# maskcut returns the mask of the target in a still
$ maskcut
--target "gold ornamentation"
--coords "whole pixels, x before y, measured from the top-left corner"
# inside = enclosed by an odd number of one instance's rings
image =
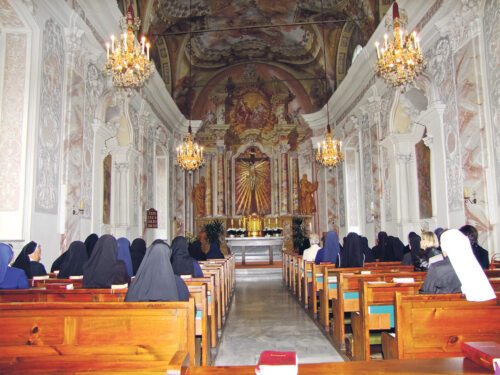
[[[241,158],[237,162],[236,169],[236,174],[237,178],[236,182],[237,204],[237,208],[236,212],[246,214],[256,213],[260,215],[267,214],[270,210],[271,205],[270,198],[271,196],[269,180],[270,176],[270,164],[268,158],[260,157],[256,158],[256,150],[250,150],[250,157]]]
[[[406,22],[406,17],[400,17],[397,1],[393,3],[393,38],[389,42],[387,33],[384,36],[384,43],[381,49],[378,42],[375,43],[377,51],[377,62],[375,68],[378,76],[382,77],[388,84],[396,87],[400,87],[403,91],[414,82],[416,77],[425,67],[426,63],[420,47],[420,43],[415,31],[410,34],[402,28]]]
[[[343,154],[341,150],[341,141],[338,141],[333,138],[333,131],[332,133],[329,123],[327,129],[324,140],[320,143],[318,143],[318,149],[316,153],[316,161],[328,168],[331,169],[334,167],[344,159]]]
[[[106,43],[107,51],[107,61],[104,70],[105,73],[112,76],[113,86],[121,88],[135,88],[142,87],[145,82],[150,76],[154,69],[154,65],[150,60],[149,52],[150,48],[150,44],[146,42],[146,38],[143,36],[140,44],[136,41],[134,32],[138,30],[141,22],[138,17],[134,17],[133,5],[129,5],[127,12],[127,16],[122,18],[121,23],[122,30],[124,31],[119,40],[115,40],[115,36],[111,35],[111,43]]]
[[[184,139],[183,143],[177,147],[177,162],[180,167],[186,171],[191,172],[201,167],[204,163],[203,150],[203,146],[199,146],[195,141],[194,143],[192,133],[191,127],[189,124],[188,133]]]

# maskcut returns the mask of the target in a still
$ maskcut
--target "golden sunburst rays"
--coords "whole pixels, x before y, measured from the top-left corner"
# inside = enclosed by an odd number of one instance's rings
[[[270,165],[268,159],[254,162],[239,161],[237,165],[237,184],[236,188],[237,196],[237,213],[250,214],[254,211],[259,214],[264,214],[270,212],[271,201],[270,186]]]

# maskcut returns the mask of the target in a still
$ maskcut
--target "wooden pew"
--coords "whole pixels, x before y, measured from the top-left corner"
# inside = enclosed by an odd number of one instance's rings
[[[73,284],[74,288],[81,288],[83,285],[83,280],[81,279],[64,279],[51,278],[47,279],[38,280],[34,279],[29,279],[29,284],[31,287],[38,288],[45,287],[49,284]]]
[[[303,261],[302,264],[301,286],[300,287],[302,291],[302,303],[305,308],[308,309],[309,301],[309,287],[310,283],[312,286],[312,265],[315,263],[312,261]]]
[[[335,268],[335,264],[323,264],[317,265],[313,263],[312,266],[312,277],[311,275],[312,280],[310,297],[311,301],[311,305],[308,305],[309,309],[312,313],[314,318],[317,318],[318,312],[318,294],[321,293],[324,284],[323,281],[327,270]]]
[[[39,288],[32,288],[30,289],[0,290],[0,302],[123,302],[128,289],[113,290],[111,289],[85,289],[63,290]]]
[[[217,295],[215,292],[215,275],[208,275],[201,278],[193,278],[189,280],[185,280],[188,285],[190,281],[197,282],[204,282],[207,286],[207,295],[208,313],[210,328],[211,347],[214,348],[216,347],[218,340],[218,333],[217,320],[218,322],[217,313],[218,312],[217,305]]]
[[[468,302],[460,294],[414,295],[405,295],[396,291],[395,298],[395,334],[382,333],[382,345],[384,358],[390,359],[430,358],[461,356],[461,342],[472,341],[497,341],[500,336],[500,306],[497,300],[482,302]]]
[[[382,283],[359,280],[359,311],[352,313],[351,316],[353,336],[353,349],[352,347],[353,360],[370,360],[370,330],[389,330],[394,328],[394,314],[395,292],[403,294],[418,294],[423,282],[409,283]]]
[[[224,303],[226,307],[226,313],[228,309],[234,286],[234,282],[232,279],[234,276],[234,261],[231,261],[232,258],[227,258],[223,259],[213,259],[199,263],[199,264],[209,268],[217,268],[222,267],[222,272],[221,276],[223,284],[223,291]]]
[[[35,288],[31,289],[5,290],[0,290],[0,302],[37,302],[41,303],[46,302],[123,302],[127,293],[127,289],[114,290],[108,289],[86,289],[64,290],[49,290],[41,288]],[[191,296],[194,298],[196,310],[195,325],[195,335],[200,337],[200,354],[195,357],[197,364],[201,361],[201,365],[208,365],[210,361],[210,341],[211,337],[209,316],[208,289],[211,279],[206,280],[192,279],[196,281],[185,280]]]
[[[201,349],[200,355],[196,355],[196,359],[201,358],[201,366],[209,366],[211,361],[210,340],[210,328],[208,312],[208,305],[207,284],[203,282],[193,281],[185,281],[189,290],[190,295],[194,298],[196,310],[195,313],[195,335],[200,337],[201,345],[196,347]]]
[[[210,267],[206,267],[201,264],[199,265],[202,266],[202,270],[205,276],[213,275],[215,283],[215,288],[214,293],[216,304],[217,331],[221,333],[223,322],[223,318],[225,314],[224,309],[225,309],[222,288],[222,284],[221,273],[219,269]]]
[[[300,289],[299,285],[300,265],[302,262],[302,256],[296,254],[292,256],[291,282],[291,289],[293,294],[297,296],[299,296],[298,297],[300,301],[300,295],[299,291]]]
[[[319,310],[318,319],[325,329],[328,330],[330,325],[329,312],[329,306],[331,301],[337,298],[337,273],[341,272],[345,274],[351,273],[356,274],[365,273],[369,274],[373,273],[394,272],[405,271],[409,272],[413,270],[413,266],[403,266],[400,264],[396,266],[392,265],[393,262],[386,262],[382,266],[377,263],[367,263],[368,268],[336,268],[332,266],[324,268],[323,272],[324,276],[321,279],[323,283],[322,287],[316,289],[319,296]],[[376,267],[370,268],[372,264],[378,265]]]
[[[0,363],[3,368],[16,370],[16,365],[24,362],[27,357],[37,357],[59,363],[76,358],[81,362],[91,363],[108,360],[121,361],[167,361],[178,373],[187,361],[193,367],[195,355],[195,338],[194,325],[195,311],[194,298],[186,302],[175,302],[91,303],[58,302],[40,303],[0,303]]]
[[[424,279],[426,274],[425,272],[392,272],[378,272],[370,274],[346,274],[342,272],[335,272],[331,273],[337,278],[337,292],[336,297],[332,299],[333,323],[333,329],[332,334],[333,342],[341,348],[343,344],[345,331],[345,322],[344,313],[350,313],[358,311],[360,307],[359,302],[359,280],[374,281],[381,281],[392,282],[394,278],[412,278],[416,281],[420,281]]]

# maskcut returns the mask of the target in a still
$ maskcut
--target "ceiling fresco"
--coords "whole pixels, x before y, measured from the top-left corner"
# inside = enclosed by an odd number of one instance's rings
[[[208,86],[215,88],[223,88],[230,71],[238,65],[257,64],[261,67],[267,65],[277,79],[284,75],[289,80],[295,80],[298,85],[286,84],[296,97],[301,97],[304,92],[310,97],[306,102],[299,103],[300,112],[315,111],[322,107],[344,77],[350,65],[354,48],[358,45],[364,45],[375,29],[382,15],[391,4],[391,0],[168,0],[117,0],[122,12],[131,2],[142,21],[142,33],[147,34],[153,45],[152,56],[168,90],[185,116],[195,119],[205,119],[208,96],[202,96]]]

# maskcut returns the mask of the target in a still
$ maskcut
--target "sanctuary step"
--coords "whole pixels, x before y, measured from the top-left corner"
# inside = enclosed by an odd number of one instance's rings
[[[241,281],[253,281],[274,280],[281,280],[282,276],[282,268],[237,268],[235,272],[236,272],[236,277],[238,282]]]

